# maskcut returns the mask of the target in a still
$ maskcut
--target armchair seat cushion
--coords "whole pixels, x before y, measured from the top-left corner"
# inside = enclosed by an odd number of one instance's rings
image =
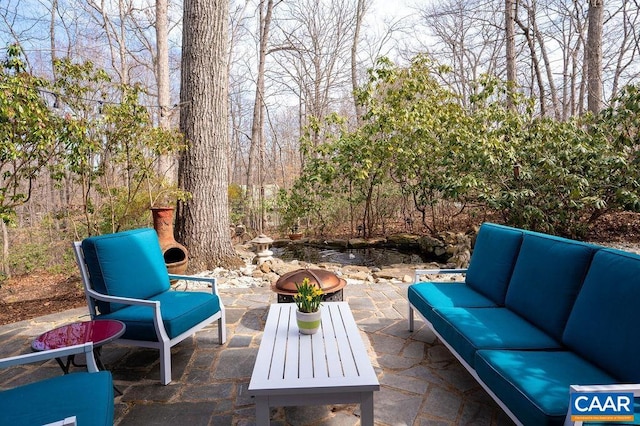
[[[81,372],[56,377],[7,390],[0,391],[0,423],[15,425],[27,424],[38,425],[59,421],[72,416],[76,416],[77,424],[83,426],[94,425],[109,426],[113,425],[114,413],[114,398],[111,374],[106,371],[93,373]]]
[[[479,377],[509,408],[524,424],[539,425],[562,425],[569,408],[570,395],[569,391],[570,385],[609,384],[619,383],[618,380],[572,352],[566,351],[520,351],[480,350],[476,355],[475,369]]]
[[[149,298],[149,300],[161,302],[161,309],[164,325],[169,338],[173,339],[189,329],[195,324],[200,323],[220,311],[220,301],[217,295],[201,292],[181,292],[170,290]],[[123,339],[150,341],[157,341],[153,318],[153,308],[141,306],[130,306],[111,313],[97,316],[101,319],[116,319],[126,323],[126,330]]]
[[[561,344],[529,322],[506,308],[440,308],[435,310],[436,315],[433,324],[441,335],[470,366],[474,366],[476,350],[484,349],[561,349]]]

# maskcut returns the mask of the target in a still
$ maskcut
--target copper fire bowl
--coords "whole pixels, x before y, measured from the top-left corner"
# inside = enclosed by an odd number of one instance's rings
[[[296,284],[301,284],[304,279],[308,278],[310,283],[322,289],[325,294],[329,293],[333,293],[345,287],[346,280],[339,278],[333,273],[327,270],[321,269],[300,269],[282,275],[275,283],[271,285],[271,290],[282,295],[295,295],[297,292]]]

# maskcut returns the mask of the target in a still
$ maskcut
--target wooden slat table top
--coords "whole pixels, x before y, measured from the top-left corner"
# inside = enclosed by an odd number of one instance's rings
[[[348,303],[344,302],[323,302],[321,308],[322,318],[320,330],[316,334],[310,335],[300,334],[296,324],[296,305],[292,303],[274,304],[270,306],[265,327],[248,390],[251,395],[265,395],[342,392],[355,391],[359,392],[379,390],[379,384]]]

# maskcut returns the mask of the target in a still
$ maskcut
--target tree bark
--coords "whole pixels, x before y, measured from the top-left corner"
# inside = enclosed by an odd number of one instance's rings
[[[259,31],[260,35],[259,44],[259,55],[258,70],[254,102],[251,132],[251,145],[249,154],[247,174],[247,196],[250,197],[250,206],[255,205],[253,186],[254,182],[252,178],[253,159],[256,147],[258,150],[258,184],[260,189],[258,205],[260,209],[260,217],[258,223],[258,230],[261,234],[266,226],[264,206],[265,154],[264,127],[264,100],[265,78],[265,66],[271,18],[273,7],[273,0],[266,0],[266,8],[264,0],[259,5],[260,26]]]
[[[515,15],[516,11],[515,6],[515,0],[505,0],[505,18],[506,40],[506,71],[509,95],[507,98],[507,105],[509,109],[514,110],[515,106],[512,95],[517,85],[516,63],[515,34]]]
[[[227,63],[229,0],[184,0],[181,92],[180,96],[182,108],[180,119],[180,126],[189,147],[180,157],[178,181],[180,188],[192,194],[190,201],[178,203],[176,230],[179,239],[190,251],[190,270],[210,270],[217,266],[232,267],[238,266],[242,263],[232,247],[228,203],[228,175],[227,168],[229,144],[228,127],[228,70]]]
[[[588,72],[587,83],[587,102],[588,110],[594,114],[599,113],[602,107],[603,99],[602,64],[602,44],[603,22],[604,0],[589,0],[588,21],[587,48],[586,47]]]
[[[169,130],[171,126],[170,91],[169,55],[168,34],[169,30],[168,15],[168,0],[156,0],[156,66],[155,66],[158,96],[159,117],[158,122],[159,127],[164,130]],[[164,176],[167,182],[171,184],[175,183],[174,156],[165,154],[160,157],[158,163],[158,172],[160,176]]]
[[[358,89],[357,58],[358,46],[361,28],[366,12],[366,0],[357,0],[355,21],[355,25],[351,50],[351,75],[353,95],[356,117],[356,121],[360,121],[363,114],[363,108],[358,102],[355,95]]]

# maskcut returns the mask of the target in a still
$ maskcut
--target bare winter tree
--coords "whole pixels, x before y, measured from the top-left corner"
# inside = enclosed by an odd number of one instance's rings
[[[350,79],[350,52],[356,20],[356,9],[352,1],[342,0],[333,0],[321,2],[314,0],[303,0],[295,2],[285,2],[279,10],[282,17],[279,21],[277,37],[274,42],[278,51],[276,58],[280,66],[279,73],[286,75],[287,79],[278,78],[279,82],[294,92],[299,100],[301,126],[307,125],[309,117],[321,118],[328,114],[337,97],[341,97],[351,91]],[[319,135],[313,135],[312,141],[315,145],[320,142]]]
[[[232,267],[241,265],[231,243],[230,225],[227,194],[228,184],[227,166],[229,145],[228,126],[228,34],[229,0],[185,0],[183,21],[182,73],[180,97],[182,107],[180,119],[180,128],[188,144],[188,150],[180,157],[178,180],[180,188],[192,194],[190,201],[178,203],[176,229],[178,237],[190,252],[190,269],[195,270],[205,270],[220,266]]]
[[[265,90],[265,67],[271,22],[274,4],[274,0],[262,0],[259,4],[259,30],[258,67],[252,120],[250,146],[246,179],[247,194],[250,205],[252,205],[254,196],[253,185],[255,181],[254,176],[254,161],[256,149],[258,152],[257,163],[257,181],[259,189],[259,198],[258,203],[260,216],[256,227],[260,233],[265,227],[264,194],[265,174],[265,142],[264,138]],[[253,208],[249,210],[253,213]]]
[[[588,23],[588,30],[586,54],[587,54],[586,60],[588,72],[587,84],[588,90],[587,102],[589,111],[596,114],[601,110],[603,102],[602,60],[602,40],[603,28],[604,6],[604,0],[589,0]]]
[[[158,124],[161,129],[168,130],[171,126],[171,103],[169,57],[169,45],[168,40],[169,30],[168,7],[168,0],[156,0],[156,16],[155,23],[156,45],[156,53],[155,70],[157,86],[157,101],[159,112]],[[164,176],[169,183],[173,183],[175,179],[172,172],[174,160],[173,156],[167,155],[162,155],[158,163],[158,170],[159,174]]]
[[[507,81],[509,84],[509,90],[514,90],[517,85],[516,51],[515,40],[515,22],[516,4],[515,0],[505,0],[505,24],[506,68]],[[507,101],[510,108],[514,108],[514,104],[511,97],[507,97]]]
[[[498,13],[504,6],[491,1],[481,0],[448,0],[423,7],[420,13],[422,23],[427,29],[428,34],[437,40],[427,39],[422,48],[440,63],[450,65],[451,73],[446,76],[446,82],[461,96],[462,102],[466,103],[473,90],[469,82],[477,79],[484,73],[501,75],[504,73],[503,62],[504,53],[503,47],[505,36],[502,23],[499,17],[506,15]]]

